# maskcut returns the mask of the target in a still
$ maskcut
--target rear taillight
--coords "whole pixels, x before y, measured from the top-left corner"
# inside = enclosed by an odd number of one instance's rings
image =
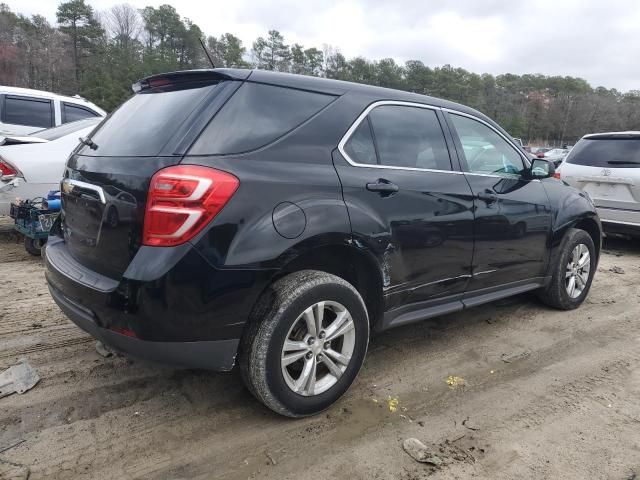
[[[239,186],[239,180],[231,174],[208,167],[192,165],[178,165],[158,171],[151,179],[147,200],[143,231],[143,244],[151,246],[171,246],[183,243],[191,239],[212,219],[218,214],[233,195]]]
[[[557,179],[561,179],[561,174],[559,170],[558,170],[554,172],[553,177]]]
[[[20,175],[17,169],[7,161],[1,158],[0,159],[0,177],[11,178],[15,177]]]

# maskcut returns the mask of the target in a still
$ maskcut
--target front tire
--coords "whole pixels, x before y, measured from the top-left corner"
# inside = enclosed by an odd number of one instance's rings
[[[369,335],[369,321],[365,304],[356,289],[340,277],[320,271],[307,270],[293,273],[275,282],[262,296],[254,310],[249,328],[244,336],[241,347],[240,366],[244,382],[253,395],[270,409],[282,415],[293,417],[309,416],[325,410],[343,395],[356,377],[365,358]]]
[[[539,297],[546,305],[562,310],[571,310],[580,306],[588,294],[596,269],[596,250],[592,239],[587,232],[577,229],[570,229],[565,236],[560,246],[555,261],[552,259],[553,274],[549,285],[539,293]]]

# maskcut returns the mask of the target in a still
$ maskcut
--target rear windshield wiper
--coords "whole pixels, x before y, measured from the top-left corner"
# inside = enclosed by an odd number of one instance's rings
[[[618,164],[622,165],[627,164],[640,165],[640,162],[635,161],[617,160],[610,160],[606,162],[609,164]]]
[[[87,146],[91,149],[93,150],[97,150],[98,149],[98,145],[89,138],[87,137],[80,137],[79,140],[83,145]]]

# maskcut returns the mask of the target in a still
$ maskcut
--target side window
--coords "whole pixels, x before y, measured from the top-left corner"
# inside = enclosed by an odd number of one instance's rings
[[[67,123],[79,120],[98,116],[98,114],[90,109],[75,105],[64,102],[62,102],[62,115],[63,123]]]
[[[362,164],[379,164],[385,166],[444,170],[451,170],[451,163],[443,132],[435,111],[424,108],[400,105],[385,105],[374,108],[353,133],[345,145],[345,151],[352,161]]]
[[[372,136],[369,118],[367,116],[359,125],[350,137],[345,146],[345,151],[351,160],[357,163],[364,164],[377,164],[377,160],[374,141]]]
[[[460,140],[469,172],[510,176],[521,174],[525,167],[523,159],[511,145],[495,131],[479,121],[459,115],[451,114],[450,117]]]
[[[263,84],[245,82],[217,114],[202,133],[191,149],[189,154],[229,154],[246,152],[265,146],[286,134],[307,120],[333,101],[335,97],[331,95]]]
[[[52,103],[50,100],[19,96],[5,95],[4,108],[2,117],[3,123],[37,127],[46,128],[53,126],[53,112]]]

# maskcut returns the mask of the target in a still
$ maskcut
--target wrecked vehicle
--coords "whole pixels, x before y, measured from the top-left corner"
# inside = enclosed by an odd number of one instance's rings
[[[483,114],[461,105],[421,95],[338,81],[255,70],[214,69],[154,75],[134,84],[135,95],[98,127],[69,158],[62,183],[62,210],[45,250],[46,274],[53,299],[75,323],[114,350],[136,357],[178,366],[226,371],[238,364],[249,391],[272,410],[291,417],[311,415],[329,407],[349,388],[363,363],[371,330],[383,330],[534,290],[546,304],[568,311],[584,302],[595,272],[601,246],[601,225],[590,197],[553,178],[554,166],[543,158],[530,161],[504,130]],[[115,218],[108,211],[122,192],[127,194],[127,214]]]

